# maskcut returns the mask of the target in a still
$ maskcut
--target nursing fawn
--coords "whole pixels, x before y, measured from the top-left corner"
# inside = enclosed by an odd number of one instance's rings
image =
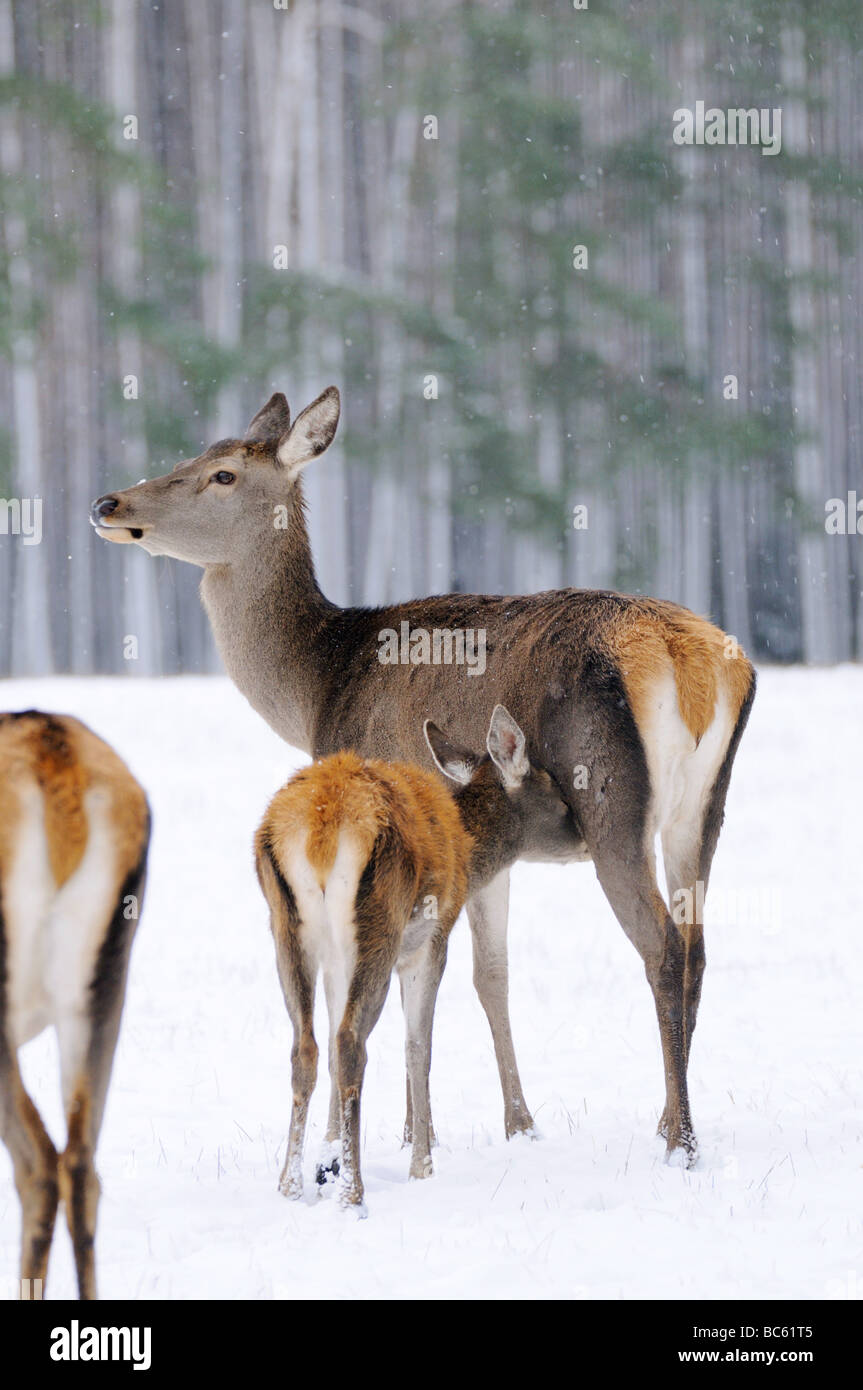
[[[94,1243],[100,1186],[93,1163],[121,1018],[130,950],[143,896],[149,833],[149,812],[144,792],[112,749],[76,719],[31,711],[0,715],[0,1135],[9,1149],[22,1210],[21,1296],[41,1299],[59,1201],[63,1201],[73,1246],[80,1298],[96,1298]],[[67,1141],[59,1156],[23,1083],[17,1049],[51,1025],[57,1030]]]
[[[363,759],[351,752],[336,753],[300,771],[273,798],[255,838],[257,874],[269,906],[280,980],[295,1034],[292,1055],[293,1109],[280,1191],[293,1199],[303,1195],[302,1155],[309,1100],[316,1081],[318,1053],[313,1027],[316,976],[322,967],[330,1024],[331,1103],[325,1143],[331,1169],[340,1173],[340,1202],[364,1211],[360,1156],[360,1103],[368,1037],[382,1010],[393,970],[398,971],[405,1017],[409,1107],[404,1139],[412,1144],[410,1177],[423,1178],[432,1173],[429,1080],[433,1015],[450,932],[468,895],[520,858],[577,857],[582,843],[560,791],[547,772],[529,764],[522,730],[500,704],[491,717],[485,756],[454,744],[429,720],[423,729],[436,766],[459,786],[454,794],[432,773],[412,764]]]

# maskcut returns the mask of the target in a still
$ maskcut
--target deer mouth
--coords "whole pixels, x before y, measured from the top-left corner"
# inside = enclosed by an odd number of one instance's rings
[[[131,526],[120,523],[112,523],[107,518],[103,518],[98,522],[91,519],[91,523],[99,536],[104,539],[117,543],[133,543],[141,540],[146,531],[150,530],[150,526]]]

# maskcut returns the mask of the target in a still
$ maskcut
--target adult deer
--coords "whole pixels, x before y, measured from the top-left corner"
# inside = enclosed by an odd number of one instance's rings
[[[672,603],[602,591],[561,590],[520,597],[453,595],[429,597],[383,608],[340,608],[327,600],[317,584],[304,517],[301,471],[332,442],[339,418],[339,392],[331,386],[291,423],[287,400],[277,392],[253,419],[243,439],[223,439],[171,473],[95,500],[90,517],[100,536],[199,565],[205,570],[200,590],[226,670],[252,705],[286,741],[316,756],[350,748],[365,756],[429,762],[421,727],[428,716],[469,747],[481,747],[493,705],[504,703],[525,732],[530,760],[548,770],[565,792],[586,846],[602,886],[622,927],[641,955],[655,1000],[664,1058],[666,1101],[659,1127],[669,1146],[696,1155],[685,1076],[704,970],[703,926],[697,919],[677,926],[656,885],[654,842],[661,837],[668,888],[674,902],[682,889],[694,903],[706,889],[735,753],[754,696],[754,671],[735,643],[707,621]],[[516,1065],[509,1020],[506,940],[509,878],[506,870],[469,900],[476,987],[490,1023],[503,1090],[507,1136],[533,1128]],[[432,633],[483,632],[485,666],[428,661]],[[392,633],[406,633],[399,662],[392,665]]]
[[[30,711],[0,715],[0,1135],[10,1151],[22,1212],[21,1297],[41,1298],[59,1201],[63,1201],[74,1251],[80,1298],[96,1298],[94,1243],[100,1187],[94,1160],[122,1012],[129,955],[143,897],[149,830],[149,812],[144,792],[112,749],[76,719]],[[49,1026],[55,1026],[59,1047],[62,1093],[68,1133],[65,1150],[59,1156],[23,1083],[16,1050]]]
[[[564,860],[582,847],[571,813],[548,772],[529,765],[522,731],[502,705],[492,712],[484,756],[453,743],[429,720],[424,730],[435,765],[459,786],[452,796],[431,773],[412,764],[363,759],[349,751],[333,754],[299,771],[274,796],[255,837],[255,856],[259,882],[269,905],[280,980],[293,1027],[292,1071],[293,1103],[287,1154],[279,1190],[293,1199],[303,1195],[302,1155],[308,1105],[316,1081],[318,1050],[314,1035],[314,1002],[317,971],[322,966],[330,1024],[330,1064],[333,1081],[326,1145],[340,1141],[340,1203],[365,1211],[360,1166],[360,1106],[368,1038],[380,1015],[394,970],[398,971],[406,1025],[408,1112],[405,1140],[412,1143],[410,1177],[425,1178],[432,1174],[429,1084],[434,1007],[446,959],[448,938],[469,891],[477,891],[524,854],[538,851]]]

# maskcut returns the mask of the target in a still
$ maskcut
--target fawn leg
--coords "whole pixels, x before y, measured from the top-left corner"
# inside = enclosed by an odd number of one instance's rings
[[[324,982],[329,1022],[328,1059],[330,1082],[330,1093],[327,1125],[316,1168],[316,1181],[321,1187],[333,1176],[338,1176],[340,1169],[341,1145],[341,1120],[338,1078],[338,1060],[336,1038],[338,1023],[343,1014],[347,995],[347,984],[331,971],[324,971]]]
[[[20,1298],[40,1300],[43,1296],[59,1198],[57,1169],[58,1155],[37,1111],[23,1085],[15,1053],[0,1041],[0,1133],[12,1156],[14,1178],[21,1206]]]
[[[344,1016],[337,1032],[336,1044],[337,1048],[342,1154],[339,1200],[341,1206],[359,1208],[359,1215],[365,1215],[360,1157],[360,1113],[362,1085],[367,1058],[366,1043],[383,1007],[389,986],[391,965],[386,971],[373,974],[364,968],[365,963],[361,959],[352,981]]]
[[[406,1027],[406,1050],[409,1096],[411,1100],[412,1132],[411,1178],[424,1178],[432,1175],[433,1168],[430,1150],[434,1142],[430,1102],[429,1085],[434,1009],[447,954],[447,935],[438,925],[422,946],[406,961],[398,965]]]
[[[508,1004],[507,928],[509,897],[509,871],[505,870],[468,901],[467,910],[473,940],[474,983],[491,1028],[503,1095],[506,1138],[520,1132],[532,1133],[534,1123],[523,1094],[513,1045]]]
[[[303,921],[294,890],[283,875],[270,844],[258,845],[256,865],[260,883],[270,908],[270,924],[275,946],[278,973],[285,1003],[293,1027],[292,1064],[292,1108],[286,1157],[279,1183],[280,1192],[293,1200],[303,1196],[302,1160],[309,1101],[316,1082],[318,1051],[313,1029],[314,1004],[317,961],[304,942]],[[315,910],[307,904],[307,912]]]
[[[296,936],[291,934],[286,938],[279,938],[277,945],[278,969],[286,1004],[293,1028],[292,1065],[292,1108],[286,1157],[279,1183],[280,1193],[294,1201],[303,1196],[302,1162],[309,1103],[317,1078],[318,1049],[314,1034],[315,962],[310,961]]]

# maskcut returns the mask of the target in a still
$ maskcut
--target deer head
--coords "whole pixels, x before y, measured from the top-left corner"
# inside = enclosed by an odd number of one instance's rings
[[[532,765],[527,757],[525,736],[516,721],[500,703],[493,709],[486,742],[487,754],[478,754],[450,740],[430,719],[424,722],[425,735],[433,760],[440,771],[460,786],[455,794],[462,817],[471,833],[482,843],[484,826],[499,849],[512,851],[511,858],[571,860],[582,839],[556,783],[544,769]]]
[[[290,515],[300,475],[307,464],[327,449],[335,435],[340,413],[339,392],[331,385],[292,422],[285,394],[277,391],[252,420],[243,439],[222,439],[193,460],[181,462],[168,474],[101,497],[92,504],[90,519],[100,537],[117,543],[136,543],[153,555],[165,555],[204,567],[231,564],[255,545],[263,526],[272,534],[281,507]]]

